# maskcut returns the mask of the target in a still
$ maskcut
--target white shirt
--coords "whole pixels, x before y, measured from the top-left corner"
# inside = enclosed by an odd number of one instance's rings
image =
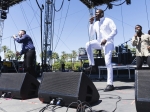
[[[97,40],[101,43],[102,40],[105,39],[107,40],[107,44],[106,42],[105,46],[108,44],[114,44],[114,37],[117,33],[117,29],[115,23],[113,22],[114,21],[108,18],[103,17],[103,18],[100,19],[100,21],[96,21],[94,24],[90,24],[89,31],[89,35],[92,36],[93,36],[96,31],[97,36]],[[114,49],[113,47],[112,49]]]

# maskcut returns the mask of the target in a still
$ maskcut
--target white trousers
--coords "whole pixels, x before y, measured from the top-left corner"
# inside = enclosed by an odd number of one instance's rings
[[[108,44],[103,47],[101,45],[99,44],[101,43],[96,40],[93,40],[86,43],[86,49],[89,62],[89,65],[93,65],[94,66],[95,65],[94,60],[93,53],[93,49],[102,49],[103,48],[104,52],[105,66],[106,64],[107,70],[107,84],[109,85],[113,85],[113,70],[111,61],[112,57],[112,48],[113,44]]]

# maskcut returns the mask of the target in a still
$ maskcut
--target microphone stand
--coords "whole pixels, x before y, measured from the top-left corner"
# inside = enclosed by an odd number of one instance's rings
[[[13,65],[17,73],[19,72],[17,70],[15,64],[13,61],[12,59],[12,61]],[[15,41],[14,39],[15,51],[16,52],[17,52],[16,47]],[[17,66],[18,64],[18,58],[16,54]]]
[[[133,39],[129,39],[129,40],[121,44],[124,44],[132,40]]]
[[[121,63],[125,65],[129,63],[129,62],[128,58],[129,60],[128,55],[128,50],[127,43],[133,39],[131,39],[127,40],[127,41],[121,44],[121,52],[118,53],[118,63]],[[123,46],[122,48],[122,45],[125,44],[126,44],[126,47]],[[125,52],[122,51],[125,50]],[[119,49],[118,50],[119,52]],[[121,55],[122,55],[122,56],[121,57]]]
[[[126,43],[126,52],[128,52],[127,49],[127,42],[131,41],[133,39],[129,39],[129,40],[121,44],[122,45]]]

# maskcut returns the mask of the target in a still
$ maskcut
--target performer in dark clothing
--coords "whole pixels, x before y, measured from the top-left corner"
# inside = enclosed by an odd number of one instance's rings
[[[62,63],[62,72],[65,72],[65,65],[66,64]]]
[[[142,26],[140,25],[136,25],[135,28],[135,32],[136,32],[132,38],[132,45],[136,47],[136,58],[137,70],[143,69],[142,68],[143,63],[145,60],[150,68],[150,35],[146,34],[145,35],[142,31]]]
[[[148,30],[148,34],[150,35],[150,30]]]
[[[20,30],[18,34],[18,36],[14,35],[13,34],[13,39],[14,37],[15,41],[22,44],[22,49],[19,53],[17,50],[16,54],[17,56],[20,55],[24,54],[24,65],[25,71],[34,76],[35,77],[36,77],[35,70],[34,65],[35,67],[35,58],[36,54],[34,45],[32,40],[30,36],[28,35],[27,35],[25,30]]]

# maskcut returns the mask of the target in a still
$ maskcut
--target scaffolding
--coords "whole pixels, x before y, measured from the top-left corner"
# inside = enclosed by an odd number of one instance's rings
[[[44,31],[43,46],[43,55],[44,53],[43,58],[43,63],[44,65],[48,64],[51,65],[51,60],[52,50],[53,34],[53,5],[52,0],[45,0],[45,11],[44,26]]]

